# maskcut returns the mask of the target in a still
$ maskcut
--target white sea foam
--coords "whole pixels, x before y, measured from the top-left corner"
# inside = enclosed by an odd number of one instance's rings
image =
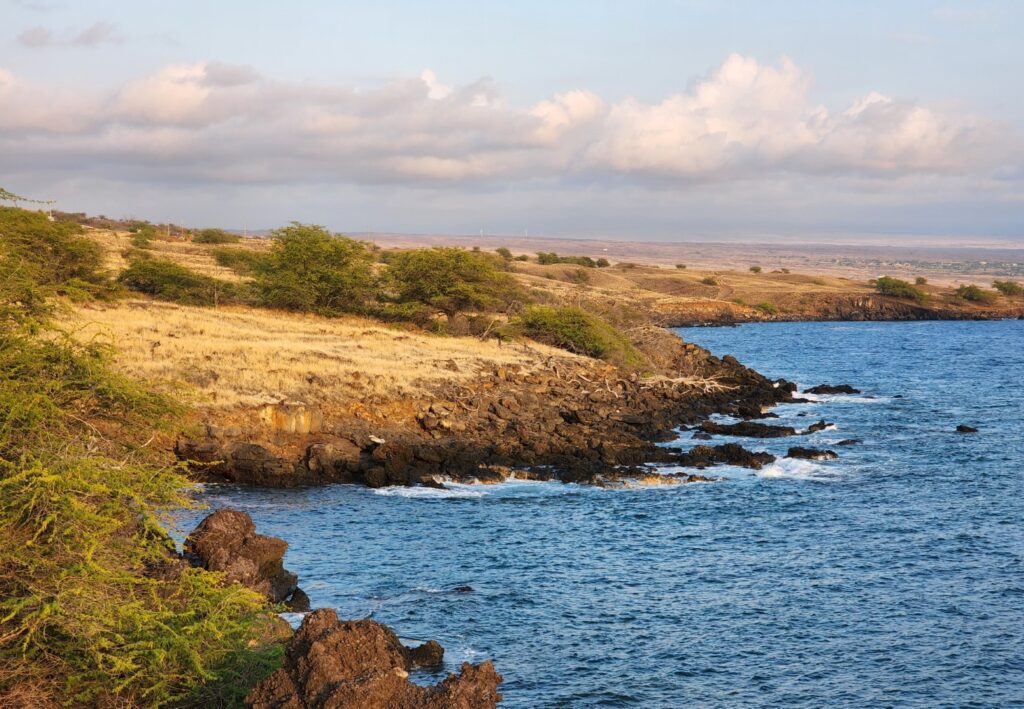
[[[801,459],[779,458],[774,462],[755,472],[758,477],[768,479],[827,480],[835,479],[836,474],[827,467],[815,462]]]
[[[794,395],[799,398],[804,398],[811,402],[818,403],[861,404],[868,404],[883,403],[889,401],[891,397],[860,396],[854,395],[832,394],[816,394],[800,392]]]
[[[482,486],[448,483],[444,489],[425,487],[387,487],[374,489],[373,493],[378,495],[411,498],[435,499],[480,498],[485,496],[487,492],[478,488]]]

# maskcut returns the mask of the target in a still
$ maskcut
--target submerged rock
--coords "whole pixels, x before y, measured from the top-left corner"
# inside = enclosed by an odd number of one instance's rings
[[[840,441],[835,445],[840,446],[850,446],[859,444],[862,442],[858,439],[845,439]]]
[[[254,709],[372,707],[400,707],[404,709],[471,709],[495,707],[502,697],[497,690],[502,680],[490,660],[475,666],[464,662],[458,675],[451,674],[436,686],[419,686],[409,681],[407,673],[425,659],[439,659],[440,645],[432,641],[414,650],[403,647],[394,632],[387,627],[370,620],[340,621],[333,610],[321,609],[307,616],[287,647],[283,666],[256,686],[246,699],[246,704]]]
[[[789,458],[813,460],[829,460],[838,458],[838,454],[831,450],[801,447],[790,447],[787,452],[786,457]]]
[[[809,434],[825,430],[830,427],[835,425],[833,423],[827,422],[824,420],[820,420],[812,424],[807,428],[806,434]]]
[[[301,608],[304,599],[308,609],[308,599],[297,587],[297,575],[283,568],[283,557],[288,545],[281,539],[257,534],[251,517],[244,512],[225,508],[212,513],[199,523],[187,539],[184,546],[185,556],[193,565],[212,571],[223,572],[228,580],[238,582],[264,595],[273,603],[283,603],[299,593],[295,604]]]
[[[851,395],[860,394],[861,390],[855,388],[847,384],[834,385],[826,384],[821,384],[805,390],[805,393],[809,393],[817,395],[827,395],[842,394]]]
[[[786,426],[777,426],[748,421],[732,424],[722,424],[711,421],[704,421],[700,426],[705,433],[740,437],[775,438],[797,435],[796,429]]]

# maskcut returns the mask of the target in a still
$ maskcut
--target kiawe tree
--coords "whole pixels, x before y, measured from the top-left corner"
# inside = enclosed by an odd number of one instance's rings
[[[388,270],[387,281],[400,301],[417,302],[435,308],[450,317],[461,311],[474,308],[483,309],[499,307],[517,298],[520,292],[512,278],[498,268],[493,259],[479,252],[472,252],[452,247],[438,247],[401,252],[393,257]]]
[[[363,311],[374,294],[373,255],[363,242],[333,234],[321,226],[309,225],[294,222],[289,226],[272,231],[274,243],[269,253],[255,264],[255,286],[264,305],[327,315]]]

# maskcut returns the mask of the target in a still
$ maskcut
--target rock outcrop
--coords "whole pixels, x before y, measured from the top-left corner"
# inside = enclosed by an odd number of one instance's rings
[[[309,614],[287,646],[283,666],[256,686],[246,699],[247,706],[257,709],[332,709],[373,707],[403,709],[483,709],[496,706],[502,697],[497,691],[502,679],[490,661],[475,665],[464,663],[458,675],[451,674],[436,686],[420,686],[409,681],[407,673],[417,665],[416,652],[402,646],[397,637],[390,629],[371,620],[340,621],[333,610],[323,609]]]
[[[787,458],[813,460],[829,460],[838,458],[838,454],[832,450],[801,447],[790,447],[786,455]]]
[[[288,543],[278,538],[257,534],[251,517],[243,512],[226,508],[215,511],[200,522],[187,539],[184,546],[184,557],[193,565],[212,571],[223,572],[228,580],[240,583],[264,595],[273,603],[291,603],[292,610],[308,610],[309,599],[297,586],[297,575],[283,568],[283,558]]]
[[[838,394],[849,395],[861,394],[861,390],[855,388],[847,384],[834,385],[826,384],[822,384],[809,388],[804,392],[817,395],[834,395]]]
[[[678,425],[699,423],[714,413],[751,417],[764,415],[770,406],[793,399],[795,384],[767,379],[728,356],[718,359],[703,349],[662,332],[666,339],[658,341],[659,366],[679,376],[643,378],[600,362],[550,361],[545,367],[529,370],[510,365],[483,372],[472,386],[454,383],[437,393],[432,402],[416,405],[409,419],[374,422],[356,416],[334,421],[326,416],[315,432],[299,433],[288,427],[271,431],[227,429],[209,425],[205,436],[178,439],[175,451],[197,478],[273,487],[349,483],[378,487],[397,485],[443,486],[445,480],[500,482],[505,476],[499,470],[512,468],[533,478],[600,484],[648,474],[640,468],[648,463],[669,462],[658,443],[676,439]],[[777,427],[745,422],[748,431],[775,431]],[[773,435],[795,435],[789,428]]]
[[[792,436],[797,434],[796,429],[788,426],[782,426],[770,425],[747,421],[733,424],[723,424],[711,421],[704,421],[701,425],[701,429],[706,433],[710,434],[740,437],[773,438]]]
[[[977,433],[979,429],[975,427],[964,424],[961,424],[956,427],[956,432],[961,433]]]

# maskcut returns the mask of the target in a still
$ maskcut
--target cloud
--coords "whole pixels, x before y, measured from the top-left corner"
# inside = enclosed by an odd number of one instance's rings
[[[274,80],[249,67],[213,62],[171,65],[104,91],[73,93],[26,82],[0,69],[0,150],[12,163],[42,165],[54,171],[85,171],[143,180],[225,184],[302,183],[441,185],[489,182],[496,185],[540,180],[597,181],[608,179],[645,184],[710,184],[725,181],[782,179],[787,176],[889,180],[911,175],[987,175],[1020,155],[1017,139],[996,123],[870,92],[837,110],[811,101],[812,76],[787,58],[771,65],[734,54],[686,91],[650,103],[631,98],[610,102],[585,89],[573,89],[528,106],[511,106],[489,78],[461,86],[444,85],[431,70],[369,89]]]
[[[42,26],[34,26],[23,31],[17,39],[21,45],[31,48],[64,47],[91,48],[106,44],[119,44],[124,42],[124,37],[119,33],[114,25],[106,22],[98,22],[86,28],[78,31],[71,30],[66,31],[59,36],[55,35],[50,29]]]

